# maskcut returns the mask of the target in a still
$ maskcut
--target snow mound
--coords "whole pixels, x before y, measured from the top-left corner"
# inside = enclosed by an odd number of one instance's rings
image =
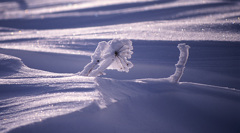
[[[37,133],[48,132],[89,132],[110,133],[118,131],[119,132],[129,133],[136,132],[140,133],[151,132],[179,132],[190,133],[198,131],[198,133],[209,132],[216,132],[220,133],[231,132],[235,132],[239,131],[239,97],[239,92],[222,87],[201,84],[184,82],[180,82],[180,84],[174,84],[165,79],[150,79],[126,80],[117,80],[109,78],[96,77],[96,82],[98,85],[95,92],[86,95],[80,93],[69,96],[69,98],[76,98],[77,104],[70,103],[66,104],[59,104],[56,108],[64,110],[66,105],[71,110],[82,105],[82,108],[77,108],[82,111],[70,111],[64,115],[60,115],[46,119],[40,115],[41,121],[37,123],[30,124],[26,126],[14,129],[11,133],[18,132],[29,132],[32,130]],[[56,99],[62,99],[61,95],[67,95],[65,92],[58,95],[47,97],[46,102],[49,97],[54,103]],[[9,128],[12,123],[4,125]],[[103,109],[100,109],[104,104],[107,106]],[[34,110],[28,114],[34,113]],[[41,101],[38,106],[43,103]],[[93,129],[91,126],[95,125]],[[82,104],[78,102],[83,102]]]
[[[239,91],[224,87],[185,82],[180,82],[177,84],[170,82],[168,78],[151,79],[121,80],[117,80],[109,78],[79,76],[71,76],[47,78],[41,77],[18,79],[0,79],[0,84],[5,86],[1,90],[2,97],[0,97],[1,108],[0,118],[2,120],[2,128],[0,131],[6,132],[12,130],[12,132],[29,132],[33,127],[36,132],[61,132],[67,130],[70,132],[77,132],[81,131],[88,132],[92,132],[92,124],[97,125],[95,128],[99,132],[114,132],[115,130],[123,132],[144,132],[156,130],[157,131],[168,131],[192,132],[196,131],[205,132],[212,131],[212,132],[230,129],[234,131],[239,129],[238,123],[239,117],[238,113],[239,107]],[[12,88],[17,89],[15,93],[11,90],[11,95],[4,90]],[[89,126],[78,126],[86,123]],[[192,126],[192,121],[194,126],[189,131],[189,127]],[[220,119],[221,124],[215,124]],[[228,124],[226,127],[219,125]],[[59,128],[53,127],[60,124]],[[203,124],[202,120],[208,120]],[[204,128],[201,127],[207,122]],[[177,125],[172,128],[172,124]],[[128,123],[132,123],[130,127]]]
[[[2,76],[2,74],[7,73],[14,73],[19,71],[19,69],[23,68],[21,67],[25,67],[25,66],[21,60],[21,59],[16,57],[2,54],[0,54],[0,76]]]

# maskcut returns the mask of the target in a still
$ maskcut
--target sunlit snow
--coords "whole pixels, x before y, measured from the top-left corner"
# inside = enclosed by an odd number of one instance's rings
[[[40,132],[93,132],[106,133],[119,132],[123,133],[170,132],[199,133],[213,132],[222,133],[239,133],[240,109],[239,103],[240,77],[240,2],[236,0],[1,0],[0,5],[0,132]],[[107,61],[94,66],[96,73],[89,77],[88,63],[92,66],[98,59]],[[99,47],[100,53],[94,50],[99,46],[106,43],[106,47]],[[119,60],[116,60],[116,51],[118,51]],[[177,46],[186,47],[179,51]],[[123,52],[119,46],[125,45]]]

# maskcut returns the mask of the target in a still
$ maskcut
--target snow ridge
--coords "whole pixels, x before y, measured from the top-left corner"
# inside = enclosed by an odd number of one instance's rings
[[[0,54],[0,68],[1,74],[8,72],[18,72],[19,70],[20,69],[25,66],[21,60],[21,59],[16,57],[2,54]]]

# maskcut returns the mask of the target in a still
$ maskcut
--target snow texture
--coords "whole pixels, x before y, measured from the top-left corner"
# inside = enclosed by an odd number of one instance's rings
[[[98,43],[98,45],[95,51],[91,57],[91,62],[89,63],[84,67],[83,71],[80,72],[79,75],[86,76],[91,76],[95,77],[104,74],[104,70],[109,69],[113,69],[117,70],[121,72],[129,72],[129,69],[133,67],[133,64],[129,61],[126,59],[130,59],[132,54],[133,54],[132,50],[133,50],[132,42],[130,40],[118,39],[114,39],[107,42],[103,41]]]
[[[8,72],[18,72],[20,68],[21,69],[23,66],[24,68],[24,65],[21,60],[20,58],[15,57],[2,54],[0,54],[0,68],[1,74]]]
[[[126,133],[240,133],[240,128],[240,44],[240,2],[236,0],[0,0],[0,118],[0,133]],[[124,48],[129,53],[119,52],[123,42],[127,44]],[[188,44],[191,50],[188,58]],[[132,44],[134,44],[134,54],[132,54]],[[177,44],[181,44],[178,51]],[[129,73],[117,71],[129,71]],[[97,76],[106,73],[108,75]],[[131,63],[127,61],[131,58]],[[80,75],[79,70],[83,70]],[[130,67],[134,63],[134,67]],[[92,78],[89,74],[93,74]]]

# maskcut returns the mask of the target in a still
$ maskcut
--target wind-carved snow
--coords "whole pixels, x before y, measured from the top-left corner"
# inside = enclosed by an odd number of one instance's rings
[[[0,54],[0,66],[1,74],[0,85],[1,89],[0,102],[0,108],[1,112],[0,114],[1,126],[0,131],[5,132],[17,127],[44,120],[44,119],[61,115],[73,112],[81,109],[89,105],[94,102],[97,102],[100,107],[101,105],[101,96],[99,91],[95,89],[96,85],[94,78],[77,76],[73,74],[59,74],[28,68],[19,58],[11,56]]]
[[[18,127],[38,122],[42,122],[46,119],[78,111],[93,104],[100,108],[106,108],[113,103],[120,101],[124,101],[136,98],[142,96],[152,98],[161,95],[163,91],[172,92],[180,92],[188,96],[187,99],[192,99],[187,92],[190,91],[194,94],[199,91],[204,94],[209,95],[208,93],[216,93],[215,98],[220,99],[219,96],[225,95],[226,91],[228,96],[231,95],[234,101],[238,100],[237,96],[238,92],[232,89],[226,87],[222,87],[184,82],[185,83],[173,84],[170,79],[172,78],[152,79],[118,80],[96,77],[79,76],[75,74],[59,74],[42,71],[29,68],[18,58],[11,56],[0,54],[1,63],[2,62],[0,67],[8,70],[6,75],[1,75],[0,84],[1,89],[0,102],[0,109],[1,131],[6,132]],[[179,61],[176,66],[177,73],[174,78],[174,82],[178,82],[182,75],[183,69],[186,63],[188,55],[188,45],[180,44],[178,47],[180,51]],[[101,51],[101,45],[96,50],[92,57],[95,59],[100,55],[98,51]],[[103,55],[111,55],[109,59],[113,59],[113,49],[109,50]],[[214,106],[220,107],[222,102],[218,102]],[[207,111],[212,115],[215,111]],[[98,44],[106,44],[106,42],[102,42]],[[131,56],[123,56],[127,58]],[[39,76],[39,72],[43,74]],[[116,48],[119,50],[119,47],[113,47]],[[47,74],[46,77],[42,75]],[[191,88],[193,88],[198,88],[195,90]],[[185,105],[185,104],[181,102],[179,103]],[[177,68],[181,66],[179,70]],[[18,73],[22,73],[19,76]],[[203,108],[202,104],[200,107]]]
[[[8,55],[0,54],[0,77],[3,78],[2,81],[5,78],[22,78],[39,77],[39,78],[42,77],[48,78],[55,77],[68,76],[73,74],[65,74],[53,73],[45,71],[34,69],[28,67],[24,64],[20,58]],[[20,80],[22,79],[18,79]]]
[[[85,66],[83,70],[78,74],[80,75],[87,76],[91,76],[95,77],[104,74],[104,70],[109,69],[114,69],[121,72],[129,72],[129,69],[133,67],[133,64],[129,61],[126,59],[130,59],[132,54],[133,54],[132,50],[133,50],[132,42],[130,40],[118,39],[114,39],[107,42],[105,41],[99,42],[97,47],[95,51],[91,57],[91,62]]]
[[[24,67],[24,65],[21,60],[20,58],[15,57],[2,54],[0,54],[0,70],[2,73],[7,72],[16,72],[22,67]]]
[[[98,93],[93,91],[94,92],[85,92],[87,93],[79,92],[69,92],[61,93],[61,91],[58,93],[48,93],[37,95],[16,97],[3,100],[1,100],[1,107],[0,105],[1,111],[1,130],[4,131],[32,123],[41,121],[47,118],[54,117],[65,114],[73,112],[81,109],[91,104],[94,100],[98,100]],[[13,123],[15,124],[10,124]]]
[[[126,91],[124,96],[120,94],[114,95],[107,95],[107,93],[113,93],[112,91],[108,92],[105,90],[108,85],[107,83],[103,83],[93,77],[79,76],[75,74],[61,74],[48,72],[29,68],[22,62],[20,58],[2,54],[0,54],[0,61],[1,74],[0,85],[1,89],[0,102],[0,108],[1,112],[0,114],[1,126],[0,131],[5,132],[15,128],[37,122],[40,122],[48,118],[55,117],[61,115],[67,114],[72,112],[80,110],[92,104],[96,104],[100,108],[106,108],[110,104],[119,100],[124,99],[128,95],[129,91]],[[110,53],[106,54],[108,52],[112,52],[112,48],[106,49],[107,52],[103,55],[108,55],[103,59],[110,59],[109,55]],[[97,58],[98,49],[92,57],[95,59]],[[112,47],[117,49],[117,45]],[[121,89],[121,84],[117,86]],[[127,49],[130,47],[123,47]],[[128,56],[124,55],[124,57],[130,57]]]
[[[89,1],[63,0],[58,1],[40,0],[25,0],[28,9],[23,10],[16,0],[0,3],[0,43],[1,53],[17,56],[16,57],[0,54],[0,132],[7,132],[11,130],[22,132],[21,128],[32,130],[37,128],[38,132],[56,127],[53,132],[62,132],[66,130],[78,132],[78,129],[90,130],[96,127],[97,133],[106,131],[113,132],[182,132],[186,133],[201,132],[225,132],[238,133],[240,116],[239,97],[239,91],[230,86],[239,87],[239,70],[239,49],[239,17],[240,13],[238,1],[216,0],[211,1],[171,0],[156,1],[152,0],[143,0],[103,1],[93,0]],[[132,79],[130,80],[117,80],[118,76],[110,78],[94,77],[104,73],[105,69],[114,68],[119,71],[128,71],[131,67],[124,69],[120,59],[112,62],[112,58],[116,59],[113,49],[117,49],[118,45],[114,48],[110,47],[110,42],[101,41],[114,38],[126,38],[138,43],[134,44],[135,55],[133,59],[134,66],[127,75],[118,77]],[[92,60],[84,69],[82,76],[75,74],[82,66],[73,71],[70,66],[63,69],[71,69],[70,73],[51,73],[46,63],[40,67],[40,59],[37,65],[41,68],[35,69],[29,68],[27,62],[22,62],[22,60],[30,62],[37,59],[36,56],[47,55],[51,56],[54,65],[54,59],[59,59],[59,54],[66,56],[71,55],[70,65],[81,64],[86,65],[87,56],[91,56],[99,40],[102,45],[107,45],[107,48],[99,46],[100,52],[95,51],[96,56],[92,55]],[[188,43],[195,52],[195,57],[188,61],[189,65],[196,66],[191,68],[188,65],[184,74],[185,80],[181,79],[188,57],[188,45],[179,44],[180,50],[179,60],[174,74],[168,77],[174,70],[174,62],[170,57],[178,58],[178,51],[172,52],[170,48],[183,41]],[[68,114],[74,112],[78,115],[73,115],[76,121],[72,121]],[[84,58],[84,61],[72,60],[72,57]],[[167,70],[166,78],[159,78],[163,73]],[[95,105],[103,110],[99,111],[90,106]],[[111,72],[122,75],[116,71],[107,71],[109,77]],[[67,64],[65,58],[58,65]],[[24,57],[25,53],[33,55],[29,58]],[[218,86],[222,80],[225,87]],[[49,117],[53,120],[54,125],[48,121]],[[224,74],[212,70],[223,70]],[[200,70],[211,67],[210,71]],[[43,124],[42,128],[38,128],[38,123]],[[93,77],[88,76],[94,70]],[[102,64],[97,63],[97,59],[101,60]],[[158,75],[150,75],[154,72],[159,73]],[[62,115],[65,119],[58,121]],[[90,111],[82,110],[90,107]],[[87,120],[81,117],[86,116]],[[162,59],[164,63],[159,63]],[[152,66],[149,62],[154,62]],[[107,52],[110,54],[101,54]]]

